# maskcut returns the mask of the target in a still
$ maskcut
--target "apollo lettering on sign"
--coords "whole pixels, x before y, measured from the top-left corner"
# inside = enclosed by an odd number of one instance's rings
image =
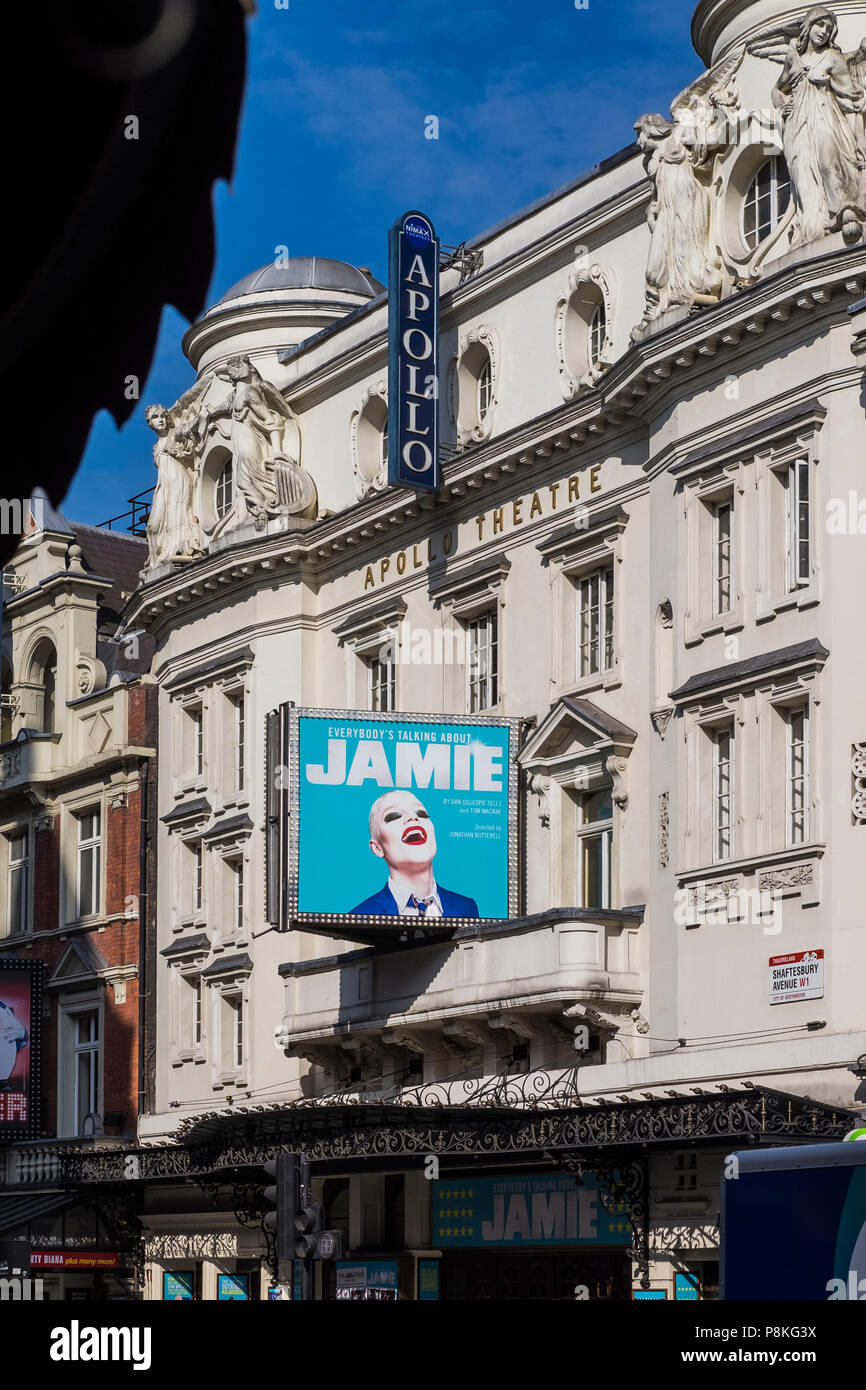
[[[440,486],[439,437],[439,244],[431,221],[420,212],[409,212],[396,221],[389,235],[389,378],[388,483],[436,492]]]

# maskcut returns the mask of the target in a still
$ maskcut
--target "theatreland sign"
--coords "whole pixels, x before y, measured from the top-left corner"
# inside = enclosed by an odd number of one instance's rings
[[[389,376],[388,483],[428,491],[437,491],[440,486],[439,440],[439,244],[432,223],[419,212],[408,212],[395,223],[389,234]]]

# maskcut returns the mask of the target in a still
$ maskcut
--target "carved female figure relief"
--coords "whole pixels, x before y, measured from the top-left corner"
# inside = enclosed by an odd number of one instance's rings
[[[263,378],[245,355],[229,359],[215,375],[232,383],[229,395],[220,405],[207,411],[207,422],[227,420],[227,427],[217,424],[217,429],[228,438],[234,464],[236,487],[241,506],[261,530],[265,526],[268,514],[283,511],[293,514],[304,514],[315,508],[317,497],[314,480],[300,467],[297,456],[297,429],[294,414],[278,390]],[[287,433],[292,426],[296,437],[294,445],[287,444]]]
[[[193,511],[193,490],[199,425],[198,402],[208,387],[208,382],[197,382],[170,410],[160,405],[152,405],[144,412],[147,422],[157,435],[154,451],[154,461],[158,471],[158,479],[147,524],[147,534],[151,567],[175,560],[191,560],[202,553],[199,522]]]
[[[773,89],[772,100],[783,121],[783,149],[789,169],[796,211],[796,226],[799,242],[810,242],[840,229],[849,245],[860,239],[866,211],[866,154],[863,147],[863,113],[866,108],[866,97],[859,78],[859,54],[844,55],[835,43],[838,28],[836,16],[822,6],[811,8],[797,27],[792,41],[790,25],[749,44],[750,53],[783,63],[781,73]]]
[[[722,290],[722,263],[711,233],[711,182],[715,156],[730,137],[727,112],[738,100],[730,82],[744,55],[741,48],[685,90],[672,104],[670,121],[657,114],[644,115],[635,124],[646,170],[655,190],[648,211],[651,239],[646,274],[646,309],[641,327],[672,307],[715,303]]]

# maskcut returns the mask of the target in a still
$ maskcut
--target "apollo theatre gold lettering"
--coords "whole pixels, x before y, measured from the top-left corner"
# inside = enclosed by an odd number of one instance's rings
[[[574,474],[562,481],[548,484],[531,493],[476,516],[472,523],[477,529],[477,540],[482,543],[495,539],[541,517],[569,506],[583,506],[588,500],[602,491],[601,468],[599,463],[580,474]],[[457,550],[458,533],[456,529],[439,533],[366,567],[363,586],[365,591],[420,569],[441,558],[446,558]]]

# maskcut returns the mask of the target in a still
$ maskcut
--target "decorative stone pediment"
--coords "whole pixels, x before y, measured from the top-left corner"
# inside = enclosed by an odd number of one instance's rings
[[[138,971],[136,964],[110,965],[86,934],[72,938],[46,980],[45,988],[57,990],[90,986],[100,982],[110,985],[114,989],[115,1003],[122,1004],[126,1002],[126,985],[129,980],[136,978]]]
[[[91,984],[102,978],[109,968],[108,963],[96,947],[88,940],[87,935],[71,939],[46,981],[46,988],[83,984]]]
[[[637,735],[633,730],[588,700],[563,697],[554,707],[520,752],[518,761],[530,777],[532,789],[539,795],[546,794],[545,780],[550,779],[562,786],[587,790],[606,780],[612,780],[614,801],[623,809],[627,803],[626,773],[628,757]]]

